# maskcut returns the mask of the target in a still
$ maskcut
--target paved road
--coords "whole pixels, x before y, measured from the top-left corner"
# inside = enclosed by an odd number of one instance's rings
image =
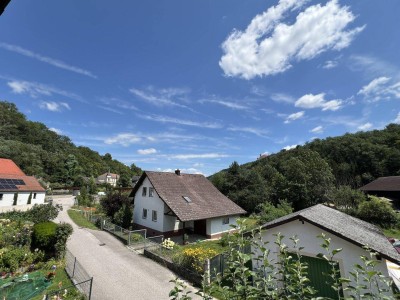
[[[139,254],[130,251],[120,242],[107,232],[79,228],[70,219],[66,211],[73,204],[73,197],[56,197],[53,202],[63,204],[64,210],[60,212],[57,221],[66,222],[71,223],[75,231],[68,242],[67,247],[83,266],[90,275],[94,277],[92,296],[92,300],[137,300],[135,299],[146,300],[169,299],[168,295],[173,286],[169,281],[177,276],[167,269],[147,258]],[[104,247],[99,245],[105,243]]]

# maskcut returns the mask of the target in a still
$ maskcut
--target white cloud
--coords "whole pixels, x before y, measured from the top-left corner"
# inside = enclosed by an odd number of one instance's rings
[[[169,158],[174,159],[186,160],[189,159],[211,159],[228,157],[229,156],[225,154],[215,153],[206,153],[202,154],[182,154],[170,155]]]
[[[378,77],[373,80],[368,84],[362,87],[358,94],[364,96],[364,98],[370,101],[376,101],[394,98],[400,99],[400,81],[394,82],[388,77]]]
[[[236,102],[219,99],[203,99],[198,101],[200,102],[198,103],[212,103],[227,107],[228,108],[235,110],[247,110],[250,108],[242,104],[240,104]]]
[[[187,108],[187,106],[179,103],[177,101],[188,102],[188,98],[187,97],[190,91],[189,89],[185,88],[171,88],[157,89],[151,86],[146,87],[148,88],[143,89],[131,88],[129,91],[136,96],[141,99],[147,101],[147,102],[159,107],[166,106],[174,106]]]
[[[137,150],[137,152],[138,154],[143,155],[156,154],[157,152],[157,150],[153,148],[148,148],[150,149],[141,149]]]
[[[399,124],[400,124],[400,112],[399,112],[396,118],[393,122]]]
[[[287,94],[281,93],[276,93],[271,95],[271,99],[276,102],[281,103],[291,103],[295,102],[295,99],[291,96]]]
[[[316,133],[318,134],[323,133],[323,128],[322,126],[318,126],[310,130],[311,133]]]
[[[41,103],[40,101],[39,107],[42,109],[48,110],[54,112],[60,112],[64,110],[65,109],[69,110],[71,109],[68,103],[62,102],[56,102],[52,101],[46,102],[48,101],[42,101]]]
[[[288,116],[287,116],[285,121],[283,122],[286,124],[290,123],[292,121],[299,119],[303,117],[305,113],[304,111],[302,111],[295,113],[291,114]]]
[[[53,87],[44,84],[33,82],[18,80],[10,79],[0,75],[0,78],[10,80],[6,83],[11,89],[13,93],[18,94],[29,94],[32,98],[36,98],[39,96],[51,96],[55,94],[70,98],[76,100],[87,103],[81,97],[73,93],[69,92]]]
[[[373,124],[368,122],[364,124],[359,126],[358,127],[359,130],[365,131],[371,128],[372,128]]]
[[[138,111],[137,107],[130,103],[131,102],[126,101],[113,97],[111,98],[101,98],[100,100],[103,104],[108,105],[113,107],[117,107],[121,109],[128,110]]]
[[[330,69],[334,68],[338,66],[338,61],[333,60],[330,60],[326,61],[322,67],[322,68],[326,69]]]
[[[294,149],[299,145],[295,144],[293,145],[289,145],[284,147],[283,149],[288,151],[289,150]]]
[[[316,108],[322,108],[323,111],[328,110],[335,111],[341,108],[342,102],[342,101],[338,99],[332,100],[325,100],[325,93],[321,93],[316,95],[311,94],[307,94],[301,97],[295,102],[295,106],[297,107],[309,109]]]
[[[240,127],[230,126],[228,129],[229,131],[240,132],[250,133],[261,137],[266,137],[266,136],[268,133],[268,131],[266,130],[256,128],[248,127]]]
[[[31,51],[23,48],[19,46],[14,45],[0,42],[0,48],[28,57],[32,58],[59,68],[63,69],[83,75],[94,78],[98,78],[94,74],[89,71],[83,69],[78,67],[67,64],[65,62],[38,54]]]
[[[129,146],[129,145],[138,143],[142,141],[142,139],[138,136],[134,134],[128,133],[121,133],[117,135],[116,136],[105,139],[105,141],[104,142],[109,145],[115,144],[119,144],[125,147]]]
[[[139,116],[147,120],[159,122],[164,123],[171,123],[181,125],[197,127],[204,128],[208,128],[213,129],[222,128],[222,125],[218,123],[203,122],[199,122],[188,120],[173,118],[165,116],[155,115],[152,115],[148,116]]]
[[[52,127],[53,128],[50,128],[48,129],[58,134],[59,135],[63,134],[62,130]]]
[[[337,0],[331,0],[325,6],[318,4],[310,6],[297,15],[295,22],[290,25],[284,22],[286,15],[304,5],[307,1],[303,0],[280,0],[276,6],[271,7],[265,12],[255,17],[244,31],[234,30],[222,44],[223,54],[219,64],[227,76],[238,76],[246,79],[250,79],[256,76],[271,75],[283,72],[290,68],[294,61],[308,60],[328,50],[340,50],[349,46],[356,35],[363,30],[365,26],[359,27],[346,31],[347,26],[356,19],[347,6],[340,6]]]

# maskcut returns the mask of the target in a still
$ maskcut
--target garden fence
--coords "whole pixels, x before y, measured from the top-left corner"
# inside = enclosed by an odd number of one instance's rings
[[[91,296],[92,289],[93,279],[87,272],[72,253],[67,250],[65,258],[66,262],[66,266],[65,269],[67,273],[71,279],[74,285],[90,300]]]

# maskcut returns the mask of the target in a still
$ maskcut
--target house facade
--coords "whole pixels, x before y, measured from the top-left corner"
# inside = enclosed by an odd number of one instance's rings
[[[367,194],[378,196],[386,197],[388,198],[400,200],[400,176],[390,176],[386,177],[381,177],[361,187],[360,190]]]
[[[142,229],[147,229],[148,235],[157,235],[162,234],[166,236],[180,235],[184,233],[191,233],[213,238],[219,237],[224,233],[232,230],[231,225],[235,224],[240,215],[245,213],[245,211],[223,195],[214,187],[210,181],[202,175],[187,174],[159,172],[153,172],[145,171],[134,188],[131,194],[134,199],[133,221],[136,227]]]
[[[109,184],[114,187],[117,185],[117,182],[120,176],[117,174],[107,172],[97,177],[96,182],[98,184]]]
[[[11,160],[0,158],[0,210],[5,211],[15,209],[27,209],[35,204],[43,204],[45,199],[45,189],[40,184],[36,178],[32,176],[26,176],[20,168]]]
[[[267,247],[270,251],[269,260],[279,263],[278,253],[279,251],[278,246],[274,243],[277,239],[276,235],[280,234],[284,236],[283,242],[289,246],[288,251],[299,252],[302,256],[303,261],[308,262],[308,267],[309,277],[311,281],[310,285],[316,288],[320,292],[315,296],[328,297],[336,299],[337,295],[333,289],[327,284],[328,278],[321,274],[330,272],[330,264],[316,256],[320,253],[326,254],[325,250],[321,247],[322,239],[317,237],[323,233],[330,239],[330,250],[342,248],[342,251],[333,257],[338,263],[340,276],[354,280],[350,274],[354,269],[355,264],[363,265],[360,256],[369,256],[368,252],[362,247],[367,245],[373,250],[377,252],[381,263],[377,265],[376,269],[382,272],[383,275],[388,276],[388,271],[386,261],[393,262],[399,264],[400,260],[400,256],[392,245],[379,229],[373,225],[333,209],[322,205],[317,205],[275,220],[264,225],[261,233],[263,242],[268,242]],[[297,247],[304,247],[300,250],[292,248],[293,242],[288,239],[294,236],[299,240]],[[253,259],[253,267],[258,268],[257,261]],[[346,290],[343,295],[346,296]],[[253,250],[257,253],[257,249]]]

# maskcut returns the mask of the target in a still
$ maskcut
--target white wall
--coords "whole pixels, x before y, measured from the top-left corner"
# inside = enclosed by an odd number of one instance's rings
[[[271,250],[270,261],[277,261],[278,246],[274,244],[276,237],[274,234],[280,233],[285,237],[283,241],[289,248],[289,250],[292,249],[293,242],[288,239],[296,235],[299,240],[298,247],[305,247],[300,253],[304,255],[315,257],[319,253],[324,253],[324,249],[320,247],[322,240],[316,237],[322,233],[325,233],[326,237],[331,238],[330,250],[341,248],[344,249],[334,257],[339,263],[341,276],[351,278],[349,272],[352,271],[355,264],[361,264],[360,255],[368,255],[368,253],[363,249],[332,234],[325,232],[321,229],[313,225],[306,222],[303,223],[297,219],[293,221],[262,232],[262,238],[264,242],[268,241],[269,242],[266,247]],[[379,270],[387,277],[388,273],[385,260],[382,260],[382,263],[376,268]],[[253,261],[253,266],[256,267],[256,261]]]
[[[13,206],[14,198],[14,192],[0,192],[0,194],[4,194],[2,200],[0,200],[0,207],[9,206]],[[27,204],[30,193],[31,192],[18,192],[17,205],[25,205]],[[31,204],[43,204],[44,202],[45,196],[45,192],[36,192],[36,199],[34,199],[34,192],[32,192],[32,195]]]
[[[237,215],[232,215],[234,216],[228,216],[229,218],[229,224],[223,224],[223,221],[224,217],[216,217],[218,218],[207,219],[206,226],[206,231],[207,235],[213,235],[225,232],[232,230],[232,227],[229,225],[237,225],[237,219],[241,216]]]
[[[159,197],[155,191],[154,192],[153,197],[149,197],[149,188],[153,186],[146,177],[142,184],[139,188],[135,195],[134,203],[133,218],[134,223],[162,232],[164,232],[163,220],[164,216],[164,203]],[[152,212],[153,210],[157,211],[157,222],[152,221]],[[142,213],[144,208],[148,209],[147,214],[147,218],[145,219],[142,218]],[[147,187],[147,192],[145,198],[142,194],[143,187]]]

